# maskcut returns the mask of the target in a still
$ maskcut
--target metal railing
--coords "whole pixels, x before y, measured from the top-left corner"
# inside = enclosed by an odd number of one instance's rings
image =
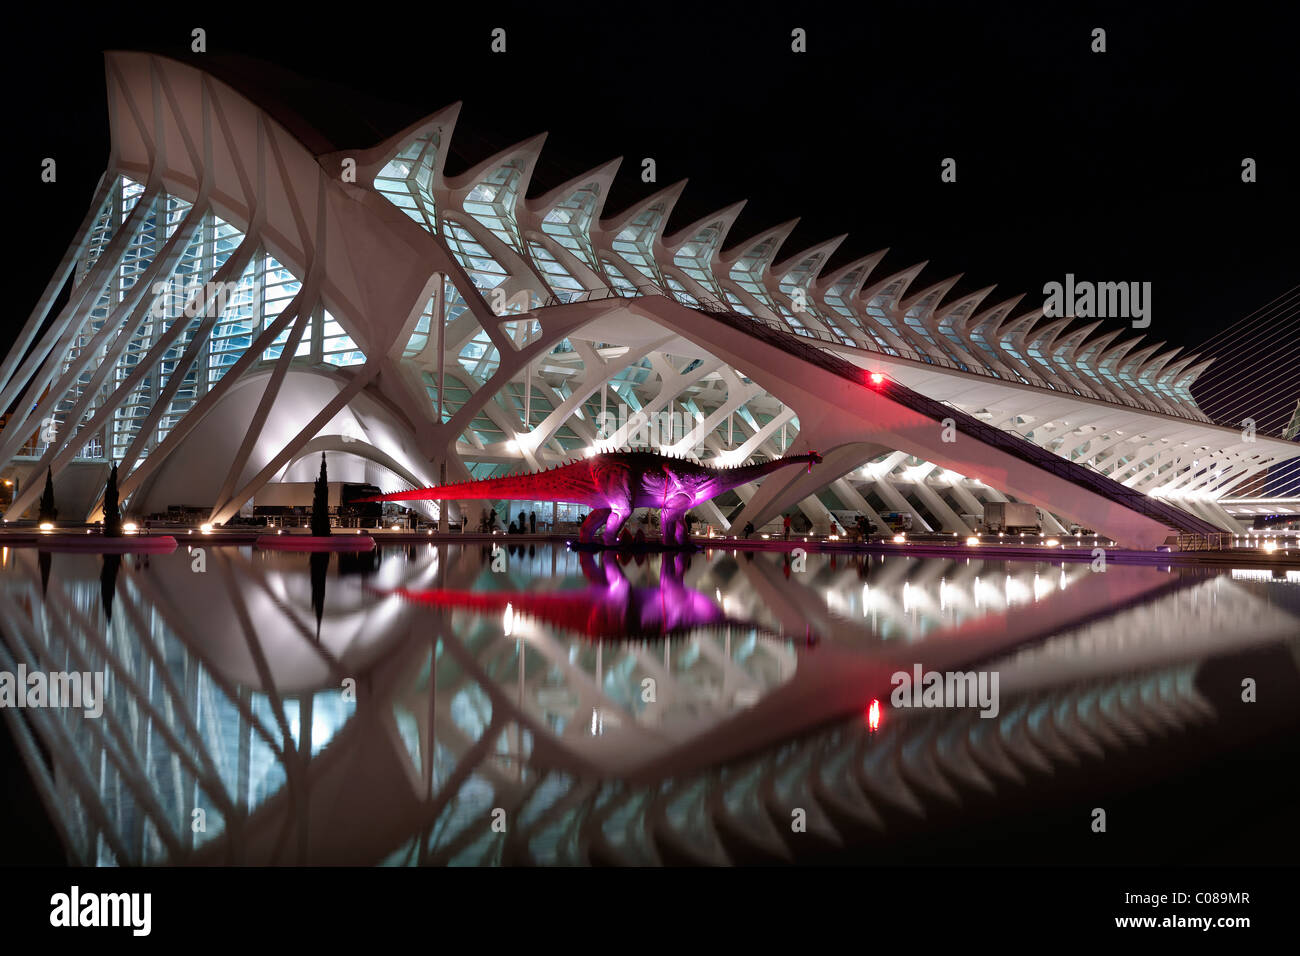
[[[1207,534],[1180,534],[1177,538],[1177,548],[1181,551],[1193,551],[1226,550],[1235,547],[1235,536],[1232,532],[1218,532]]]

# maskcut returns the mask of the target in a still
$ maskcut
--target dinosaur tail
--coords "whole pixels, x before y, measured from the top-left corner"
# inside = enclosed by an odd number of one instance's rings
[[[550,500],[581,504],[589,503],[593,486],[590,476],[590,470],[585,462],[576,461],[538,473],[502,476],[472,481],[353,499],[352,503],[395,501],[442,500]]]
[[[818,464],[823,460],[823,456],[813,451],[804,454],[781,457],[757,464],[736,466],[720,469],[717,473],[720,480],[720,487],[725,491],[761,478],[789,465],[806,462],[810,473],[814,464]]]

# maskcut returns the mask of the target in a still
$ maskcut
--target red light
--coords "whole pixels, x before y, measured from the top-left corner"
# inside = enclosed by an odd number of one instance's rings
[[[871,383],[875,385],[879,385],[883,383],[884,379],[883,374],[879,373],[872,373],[870,376]]]
[[[873,699],[868,709],[868,725],[871,732],[877,731],[880,724],[880,704],[877,699]]]

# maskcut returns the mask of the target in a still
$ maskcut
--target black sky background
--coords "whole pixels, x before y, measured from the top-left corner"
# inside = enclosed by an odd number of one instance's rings
[[[961,272],[963,279],[949,296],[996,284],[995,297],[1026,294],[1024,309],[1041,302],[1043,283],[1065,278],[1153,283],[1150,339],[1191,348],[1300,283],[1298,115],[1297,16],[1285,5],[1061,4],[562,4],[519,6],[495,3],[468,6],[218,7],[38,8],[8,15],[10,57],[4,63],[10,222],[23,224],[0,345],[5,348],[39,296],[82,217],[108,154],[102,50],[139,48],[189,59],[190,29],[203,26],[214,66],[252,57],[291,71],[296,80],[236,65],[243,82],[308,115],[342,148],[364,146],[453,101],[463,101],[448,172],[541,131],[550,133],[530,195],[620,155],[626,158],[605,215],[679,178],[691,180],[668,225],[670,231],[740,198],[749,202],[729,238],[733,244],[775,223],[801,217],[782,254],[848,232],[831,266],[888,247],[877,277],[924,260],[930,263],[912,290]],[[1223,382],[1249,380],[1261,358],[1297,344],[1295,331],[1281,327],[1233,355],[1233,337],[1220,344]],[[1300,383],[1282,374],[1265,418],[1293,409]],[[944,156],[957,159],[958,182],[945,185],[938,177]],[[57,184],[38,181],[45,156],[59,160]],[[658,184],[640,182],[640,158],[657,160]],[[490,30],[507,29],[507,54],[490,53]],[[1241,183],[1241,160],[1256,158],[1259,182]],[[789,51],[794,27],[808,31],[808,53]],[[1092,28],[1107,29],[1107,53],[1090,52]],[[1213,415],[1213,397],[1198,387],[1197,396]]]

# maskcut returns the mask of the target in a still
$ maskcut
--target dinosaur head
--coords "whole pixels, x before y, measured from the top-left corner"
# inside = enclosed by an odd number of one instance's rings
[[[815,451],[811,451],[805,456],[808,460],[808,470],[810,474],[814,464],[821,464],[824,457]]]

